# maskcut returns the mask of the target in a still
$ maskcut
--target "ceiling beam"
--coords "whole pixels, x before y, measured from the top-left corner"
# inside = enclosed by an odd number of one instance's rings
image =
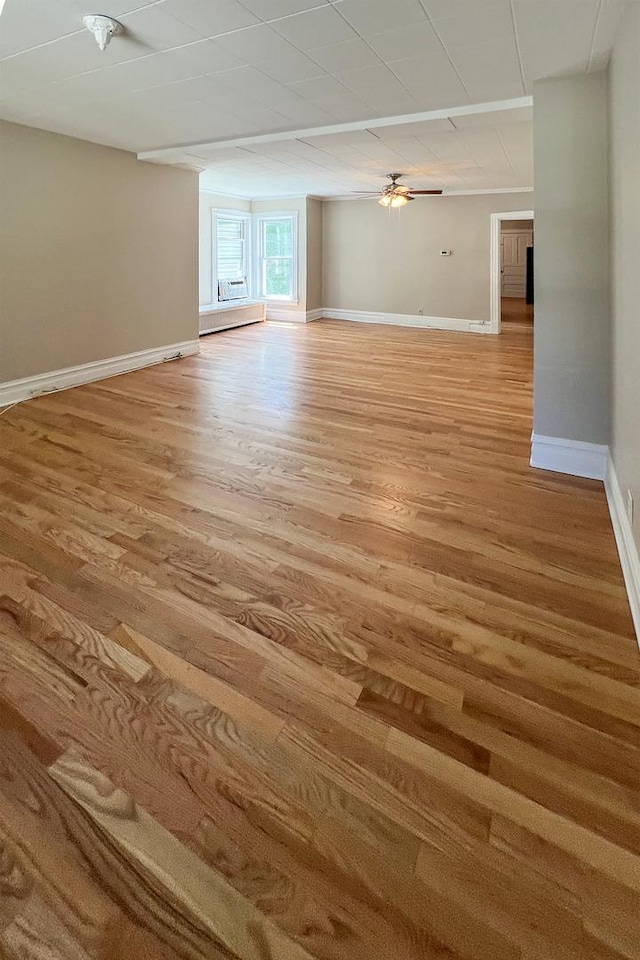
[[[180,161],[187,155],[193,157],[200,150],[214,150],[293,140],[365,130],[373,130],[377,128],[412,123],[509,110],[515,110],[533,106],[533,99],[531,95],[507,100],[473,104],[391,117],[378,118],[284,132],[249,136],[240,138],[176,146],[137,153],[138,160],[158,163],[173,164]]]

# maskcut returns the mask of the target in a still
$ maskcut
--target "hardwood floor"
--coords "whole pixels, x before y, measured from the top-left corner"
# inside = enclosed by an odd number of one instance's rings
[[[308,325],[262,324],[205,338],[198,356],[38,399],[0,416],[0,956],[25,960],[163,960],[236,957],[246,960],[635,960],[640,956],[640,664],[602,485],[534,470],[528,466],[531,419],[531,329],[509,324],[500,338],[323,321]]]
[[[532,324],[534,320],[534,304],[528,304],[523,298],[513,298],[501,297],[501,319],[503,323],[506,322],[522,324]]]

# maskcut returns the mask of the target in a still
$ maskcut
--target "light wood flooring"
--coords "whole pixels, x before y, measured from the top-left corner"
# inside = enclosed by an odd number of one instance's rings
[[[511,298],[501,297],[501,319],[503,323],[506,322],[528,324],[532,324],[534,320],[534,305],[527,303],[525,299],[521,298]]]
[[[531,417],[531,329],[507,324],[500,338],[323,321],[308,325],[262,324],[205,338],[201,355],[37,399],[0,416],[0,956],[17,960],[210,960],[639,960],[640,948],[640,664],[602,486],[529,468]]]

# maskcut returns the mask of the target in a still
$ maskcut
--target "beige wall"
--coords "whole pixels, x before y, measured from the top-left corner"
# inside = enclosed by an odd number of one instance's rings
[[[610,315],[608,247],[608,160],[607,75],[603,72],[566,78],[540,81],[534,85],[534,178],[536,202],[535,241],[536,257],[535,272],[534,431],[540,435],[604,444],[609,442],[610,412]]]
[[[333,201],[324,203],[323,244],[324,308],[418,315],[421,309],[426,316],[489,321],[490,272],[489,274],[490,213],[533,209],[533,193],[420,198],[397,211],[386,210],[373,200]],[[440,257],[440,249],[452,249],[451,257]]]
[[[251,201],[218,195],[207,192],[201,192],[199,196],[199,304],[203,306],[217,302],[217,290],[213,290],[212,269],[212,211],[216,209],[224,209],[245,212],[251,212]]]
[[[0,121],[0,382],[7,381],[196,338],[198,330],[197,289],[197,215],[198,179],[196,173],[137,161],[134,154],[39,130]]]
[[[612,241],[613,384],[612,393],[612,456],[624,498],[628,489],[633,492],[635,503],[634,531],[636,543],[640,549],[640,298],[638,292],[640,255],[640,5],[629,3],[617,39],[610,70]]]
[[[307,231],[307,288],[306,307],[307,311],[317,310],[323,306],[322,245],[323,201],[307,197],[307,211],[306,215]]]

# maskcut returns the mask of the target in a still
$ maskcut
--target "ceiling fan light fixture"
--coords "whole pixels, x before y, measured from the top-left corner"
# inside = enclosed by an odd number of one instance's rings
[[[392,203],[392,197],[388,194],[384,194],[378,200],[379,204],[385,207],[389,207]]]
[[[390,204],[392,208],[398,208],[403,206],[408,203],[408,199],[405,195],[401,194],[396,194],[391,200]]]

